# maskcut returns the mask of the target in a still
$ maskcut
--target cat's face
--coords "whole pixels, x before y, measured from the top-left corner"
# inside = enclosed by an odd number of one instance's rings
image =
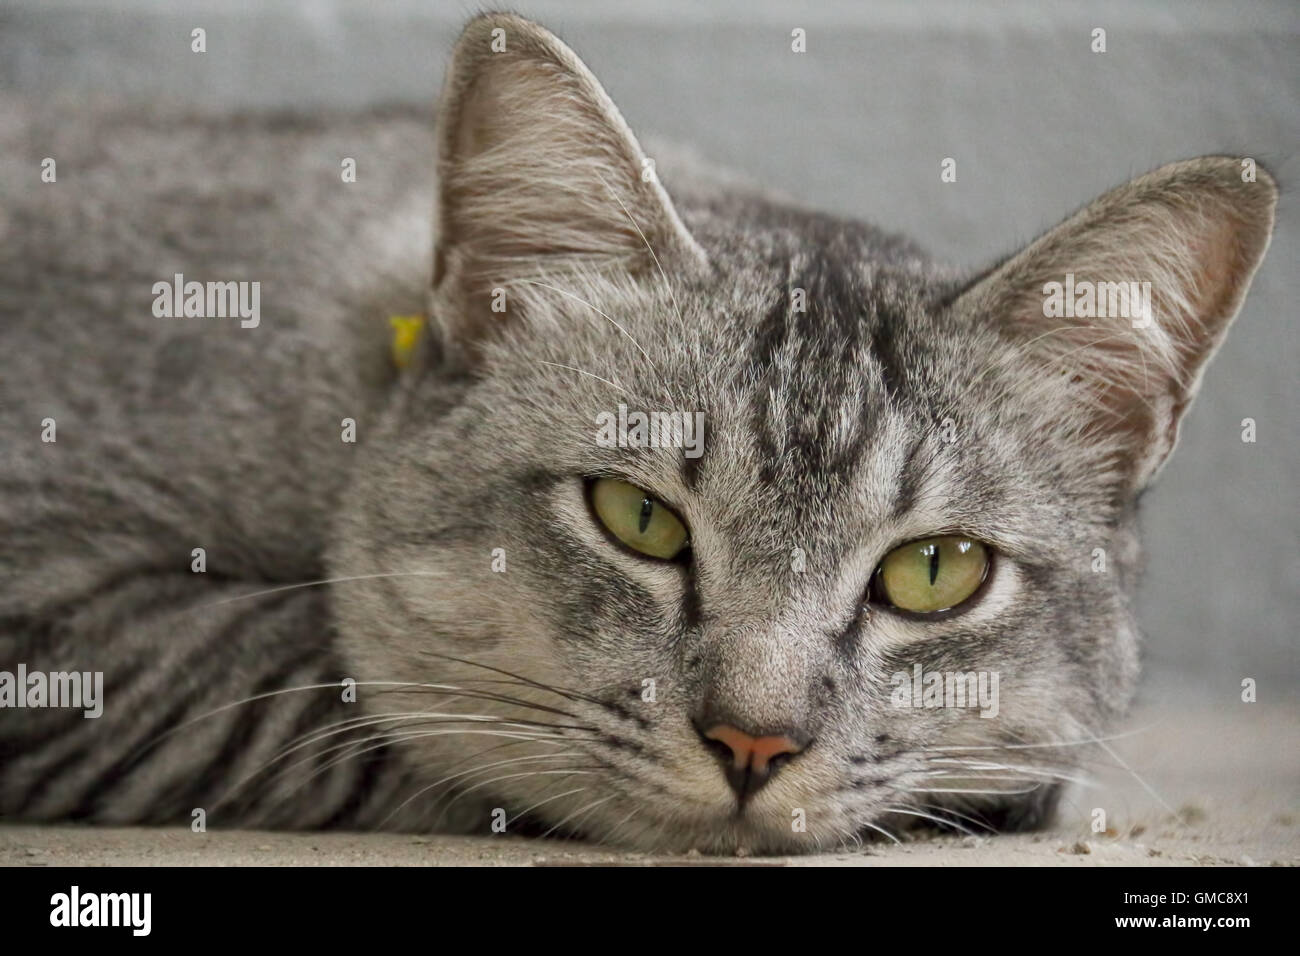
[[[1132,502],[1165,458],[1200,368],[1237,308],[1271,226],[1272,183],[1238,191],[1229,159],[1169,167],[1109,195],[981,280],[959,284],[874,230],[736,197],[675,209],[645,168],[637,145],[582,65],[545,31],[511,17],[477,19],[462,40],[443,103],[440,228],[434,312],[440,335],[370,438],[333,561],[338,575],[395,574],[335,594],[343,644],[360,680],[436,685],[386,688],[369,701],[427,780],[431,823],[455,804],[503,808],[505,816],[650,848],[814,850],[870,829],[894,830],[930,815],[966,824],[1031,822],[1048,807],[1083,749],[1132,696],[1138,639],[1127,601],[1136,554]],[[1042,283],[1061,272],[1116,281],[1153,279],[1154,328],[1044,317]],[[673,448],[607,440],[621,408],[704,422]],[[945,536],[976,557],[926,545],[930,566],[878,569],[897,548]],[[923,602],[963,560],[978,562],[934,610]],[[506,51],[490,53],[494,29],[504,30]]]

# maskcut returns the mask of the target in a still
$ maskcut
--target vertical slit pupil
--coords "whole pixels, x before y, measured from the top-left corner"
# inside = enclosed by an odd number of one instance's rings
[[[642,500],[638,524],[639,533],[644,534],[647,530],[654,506],[653,500],[647,497]]]
[[[940,556],[938,545],[931,545],[929,551],[929,580],[932,587],[935,584],[939,568]]]

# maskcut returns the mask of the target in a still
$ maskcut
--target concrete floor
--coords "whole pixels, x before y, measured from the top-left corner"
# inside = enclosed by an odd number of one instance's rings
[[[1293,709],[1262,704],[1206,704],[1206,697],[1181,689],[1160,694],[1152,692],[1111,746],[1114,756],[1098,753],[1091,788],[1076,788],[1065,801],[1057,827],[1038,834],[992,837],[912,837],[900,845],[881,842],[826,855],[788,858],[665,857],[625,852],[576,842],[498,837],[332,833],[294,834],[232,831],[195,834],[186,829],[109,829],[78,826],[0,826],[0,866],[191,865],[720,865],[939,866],[983,865],[1082,866],[1297,865],[1300,856],[1300,720]],[[1093,834],[1089,827],[1094,806],[1106,809],[1109,833]],[[1122,759],[1138,776],[1118,768]]]

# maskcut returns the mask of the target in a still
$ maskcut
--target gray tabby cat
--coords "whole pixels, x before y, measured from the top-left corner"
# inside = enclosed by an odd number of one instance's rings
[[[0,815],[11,820],[182,823],[202,808],[209,826],[415,828],[577,834],[645,849],[808,851],[923,820],[971,828],[1025,828],[1046,821],[1087,748],[1127,707],[1137,674],[1135,502],[1168,457],[1203,370],[1238,310],[1269,242],[1277,190],[1267,173],[1244,182],[1240,160],[1211,156],[1165,166],[1107,194],[1010,258],[971,279],[934,265],[907,240],[781,201],[719,173],[648,158],[601,87],[570,49],[531,22],[495,13],[471,21],[456,49],[436,121],[391,110],[354,117],[207,118],[8,103],[0,113],[2,155],[22,159],[4,179],[0,407],[0,670],[103,672],[103,711],[6,706],[0,713]],[[154,285],[179,272],[189,281],[260,281],[261,319],[156,317]],[[1061,317],[1048,289],[1149,281],[1149,310],[1109,317]],[[704,421],[698,456],[635,431],[599,441],[600,423],[639,411]],[[428,331],[395,367],[388,318],[428,308]],[[35,182],[44,156],[57,158],[57,183]],[[341,158],[357,159],[357,182],[341,182]]]

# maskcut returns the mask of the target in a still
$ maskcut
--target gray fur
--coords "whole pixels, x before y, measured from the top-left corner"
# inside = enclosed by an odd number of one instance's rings
[[[0,411],[0,665],[105,671],[105,715],[0,711],[0,815],[41,820],[170,821],[206,807],[211,825],[437,827],[487,832],[499,806],[512,822],[642,847],[808,851],[933,814],[968,826],[1040,824],[1093,739],[1124,713],[1137,677],[1138,634],[1129,603],[1137,561],[1135,499],[1167,455],[1203,368],[1237,310],[1270,236],[1276,191],[1266,173],[1247,185],[1227,157],[1176,163],[1115,191],[988,275],[967,279],[934,264],[904,239],[795,205],[654,149],[664,188],[640,175],[645,154],[582,63],[543,29],[496,14],[468,26],[444,94],[437,146],[428,116],[210,118],[106,111],[0,109],[0,155],[59,158],[58,184],[6,175]],[[897,543],[952,530],[977,536],[998,552],[990,580],[964,613],[918,622],[865,599],[873,568]],[[1127,268],[1152,278],[1161,304],[1159,343],[1119,329],[1052,331],[1037,297],[1044,277],[1071,271],[1104,279]],[[585,476],[620,475],[669,502],[692,530],[690,566],[646,562],[610,544],[582,499]],[[741,811],[692,720],[724,720],[758,734],[797,727],[812,740]],[[594,416],[617,405],[707,413],[705,455],[597,447]],[[999,671],[1000,716],[891,708],[889,675],[920,662],[927,671]],[[151,284],[171,276],[262,281],[262,324],[151,316]],[[428,299],[435,321],[415,363],[399,376],[389,365],[387,315],[419,311]],[[258,769],[307,733],[363,714],[375,722],[307,743],[265,772]],[[357,705],[342,704],[338,686],[295,691],[210,713],[261,692],[341,681],[360,681]],[[506,30],[508,53],[483,56],[491,28]],[[339,182],[340,156],[357,157],[358,183]],[[207,575],[189,572],[192,547],[208,550]],[[344,417],[358,421],[359,444],[339,441]],[[44,417],[58,420],[58,443],[39,442]],[[506,313],[490,310],[491,289],[506,289]],[[548,77],[565,92],[538,108]],[[1108,572],[1091,570],[1094,548],[1108,553]],[[327,578],[352,580],[247,596]],[[792,310],[793,289],[806,290],[807,312]]]

